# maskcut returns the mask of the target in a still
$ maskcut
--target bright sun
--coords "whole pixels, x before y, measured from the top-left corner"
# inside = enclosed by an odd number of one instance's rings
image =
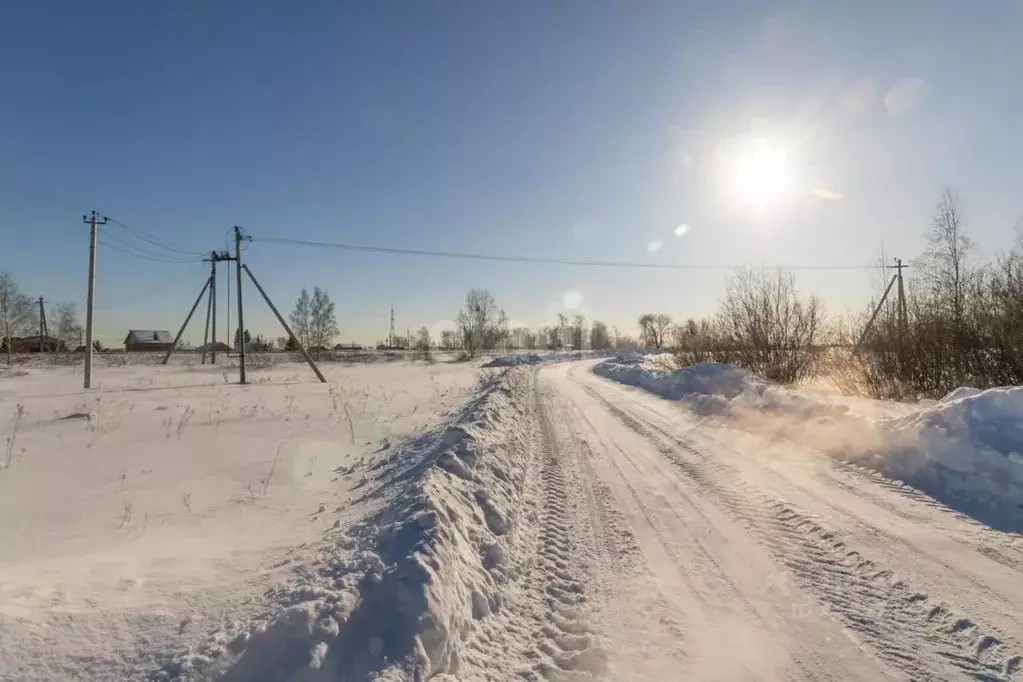
[[[729,146],[724,159],[723,174],[724,191],[732,201],[744,208],[764,212],[776,206],[787,198],[792,188],[792,170],[786,149],[780,142],[764,138],[744,138]]]

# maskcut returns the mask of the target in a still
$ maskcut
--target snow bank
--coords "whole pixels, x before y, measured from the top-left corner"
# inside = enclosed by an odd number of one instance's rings
[[[155,680],[215,679],[224,682],[268,680],[428,679],[439,674],[457,675],[465,656],[466,638],[476,622],[502,609],[500,586],[507,582],[504,542],[517,525],[521,494],[529,459],[506,454],[528,451],[524,443],[533,437],[524,413],[530,404],[512,397],[530,382],[528,374],[512,372],[491,380],[450,423],[412,440],[381,461],[363,487],[363,501],[380,501],[374,512],[353,527],[329,532],[321,544],[299,549],[295,579],[272,588],[278,612],[246,627],[214,632],[207,646],[177,654],[149,678]]]
[[[632,353],[617,356],[596,365],[593,371],[597,374],[622,383],[639,387],[670,400],[684,400],[703,414],[722,413],[738,407],[803,414],[809,416],[839,415],[848,411],[843,406],[827,405],[807,398],[798,392],[775,386],[736,366],[719,363],[703,363],[669,372],[649,364],[646,357]]]
[[[896,419],[872,419],[851,413],[845,405],[823,402],[804,392],[775,386],[735,366],[707,363],[668,372],[649,364],[641,355],[621,355],[597,364],[593,371],[598,375],[646,390],[667,399],[683,401],[702,415],[727,415],[739,424],[758,430],[774,428],[783,436],[841,459],[865,465],[919,489],[951,507],[999,528],[1023,531],[1023,387],[983,390],[960,388],[941,400]]]
[[[1023,386],[980,391],[970,388],[957,389],[934,405],[897,419],[881,421],[878,426],[891,434],[898,447],[886,455],[883,465],[887,473],[929,493],[960,510],[991,523],[1023,531]]]

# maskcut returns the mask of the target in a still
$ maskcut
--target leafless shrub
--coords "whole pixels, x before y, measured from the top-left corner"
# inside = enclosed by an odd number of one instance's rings
[[[188,492],[182,492],[182,501],[188,513],[192,513],[191,504],[191,494]]]
[[[790,383],[812,376],[818,367],[818,346],[824,339],[826,331],[824,315],[820,301],[815,296],[801,297],[796,290],[793,276],[787,272],[748,269],[737,271],[730,280],[717,315],[714,319],[698,322],[690,320],[680,327],[675,328],[672,352],[676,366],[687,366],[703,362],[725,362],[739,365],[773,381]]]

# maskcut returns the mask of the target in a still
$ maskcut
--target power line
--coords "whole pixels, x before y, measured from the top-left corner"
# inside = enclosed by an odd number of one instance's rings
[[[172,259],[154,255],[138,250],[134,250],[137,248],[113,237],[108,233],[104,233],[104,238],[99,240],[104,246],[113,250],[139,259],[172,264],[186,264],[200,262],[199,258],[189,259]],[[122,247],[108,241],[107,238],[112,239],[116,242],[121,243]]]
[[[123,222],[108,216],[109,222],[118,226],[135,236],[137,238],[159,248],[169,251],[190,256],[197,255],[204,255],[204,252],[184,249],[167,243],[139,228],[130,226]]]
[[[157,252],[133,244],[123,239],[108,231],[104,230],[101,233],[104,238],[104,244],[106,239],[112,240],[119,244],[133,254],[137,254],[141,257],[147,257],[162,260],[169,262],[199,262],[201,254],[197,254],[193,257],[185,258],[179,255],[175,255]]]
[[[679,270],[734,270],[742,268],[746,265],[648,263],[638,262],[595,260],[581,260],[486,254],[385,247],[267,237],[251,237],[253,242],[272,243],[345,250],[471,260],[496,261],[594,267],[610,267]],[[772,269],[799,270],[867,270],[876,268],[876,265],[774,265],[765,267]]]

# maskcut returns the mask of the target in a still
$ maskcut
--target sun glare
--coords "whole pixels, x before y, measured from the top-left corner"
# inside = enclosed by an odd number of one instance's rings
[[[790,160],[784,146],[780,142],[764,138],[751,138],[737,141],[727,152],[723,169],[723,180],[725,194],[739,206],[759,212],[768,211],[786,199],[792,189],[793,181]]]

